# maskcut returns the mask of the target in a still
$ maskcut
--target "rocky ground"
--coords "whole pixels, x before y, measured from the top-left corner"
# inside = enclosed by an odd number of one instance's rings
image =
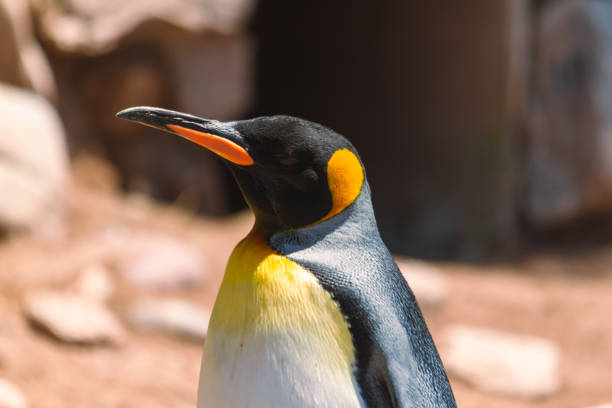
[[[249,230],[252,220],[247,213],[224,219],[207,219],[194,216],[175,207],[157,204],[143,197],[122,195],[116,191],[107,173],[85,160],[74,162],[65,228],[6,238],[0,242],[0,407],[194,407],[200,356],[205,334],[204,329],[230,248]],[[418,296],[432,332],[451,375],[452,385],[460,407],[585,407],[612,402],[612,296],[612,247],[568,255],[533,255],[510,264],[469,265],[465,264],[428,264],[404,260],[399,263]]]

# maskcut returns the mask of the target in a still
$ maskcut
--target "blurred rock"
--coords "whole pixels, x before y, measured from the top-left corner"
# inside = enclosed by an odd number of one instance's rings
[[[110,300],[115,291],[115,286],[107,268],[100,264],[92,264],[83,271],[74,285],[74,291],[81,296],[99,302],[104,303]]]
[[[0,0],[0,36],[3,40],[3,45],[0,49],[0,82],[5,82],[13,85],[30,88],[50,99],[55,99],[57,93],[52,71],[46,56],[35,38],[31,20],[30,6],[28,0]]]
[[[58,49],[64,52],[92,55],[105,53],[127,38],[133,38],[135,32],[144,30],[143,26],[154,21],[160,21],[190,32],[199,32],[206,30],[227,34],[234,34],[242,30],[254,4],[254,0],[207,0],[203,1],[191,0],[134,0],[127,2],[120,0],[110,0],[103,2],[95,0],[73,0],[69,1],[48,0],[38,2],[37,9],[44,36],[53,42]]]
[[[204,149],[174,136],[165,134],[115,118],[114,114],[125,107],[139,105],[163,106],[219,119],[235,118],[245,110],[251,96],[250,75],[250,44],[243,38],[204,34],[185,34],[181,36],[170,35],[164,40],[162,33],[155,46],[149,43],[126,46],[114,53],[99,58],[96,66],[84,66],[82,72],[75,72],[71,64],[66,66],[67,77],[61,75],[61,83],[68,87],[68,82],[79,81],[81,93],[71,89],[64,95],[66,103],[64,113],[70,133],[79,137],[73,143],[79,147],[84,143],[103,143],[110,158],[122,173],[123,186],[130,190],[146,193],[160,199],[169,200],[189,209],[215,215],[226,213],[229,206],[226,170],[218,158]],[[81,137],[85,133],[96,140],[86,141]],[[84,103],[90,108],[84,114],[80,108]],[[105,82],[109,80],[117,85],[109,89]]]
[[[551,395],[558,391],[561,385],[561,377],[559,365],[560,353],[559,347],[551,341],[531,336],[517,335],[497,330],[458,325],[447,327],[442,337],[441,347],[444,364],[451,376],[455,376],[469,383],[477,389],[482,391],[499,393],[521,398],[539,398]]]
[[[401,271],[421,305],[432,306],[438,306],[448,297],[448,282],[446,278],[438,268],[428,263],[404,258],[396,258],[395,260]]]
[[[247,109],[251,100],[252,82],[251,46],[250,42],[242,38],[214,35],[195,36],[175,44],[166,44],[165,53],[168,59],[175,62],[175,81],[178,100],[178,109],[187,112],[200,112],[215,118],[235,118]]]
[[[127,312],[127,318],[130,325],[137,329],[153,331],[164,332],[178,336],[196,340],[203,340],[206,336],[210,315],[210,311],[190,303],[177,299],[151,299],[136,302],[130,306]]]
[[[16,386],[1,378],[0,379],[0,408],[26,408],[28,405],[25,397],[23,394]]]
[[[146,0],[101,2],[90,0],[43,0],[37,2],[36,11],[61,92],[59,107],[66,126],[72,152],[104,151],[120,171],[122,187],[173,202],[188,209],[214,215],[225,214],[230,210],[229,177],[221,162],[214,155],[185,141],[115,118],[115,113],[127,107],[137,105],[153,105],[181,110],[222,120],[235,119],[247,109],[252,96],[252,45],[244,27],[254,5],[254,0]]]
[[[527,192],[523,207],[528,218],[533,225],[540,228],[553,227],[602,212],[612,212],[612,46],[612,27],[609,22],[612,11],[612,3],[594,0],[563,0],[552,2],[547,2],[539,14],[535,39],[534,89],[528,123],[529,136],[527,173],[525,177]]]
[[[178,241],[164,236],[146,236],[142,235],[132,237],[137,241],[131,243],[132,247],[124,253],[117,262],[117,268],[126,280],[133,284],[146,289],[165,290],[170,290],[193,287],[201,283],[207,274],[205,261],[202,255],[193,248]]]
[[[64,195],[69,176],[68,171],[67,155],[62,125],[54,109],[42,98],[25,91],[0,84],[0,122],[2,126],[0,133],[0,189],[2,196],[0,203],[0,229],[21,229],[36,230],[42,228],[44,224],[60,217],[64,203]]]
[[[117,344],[123,341],[123,330],[118,320],[109,310],[97,301],[71,294],[54,292],[37,292],[27,296],[25,303],[25,313],[34,325],[43,329],[63,342],[81,344],[97,344],[104,343]]]

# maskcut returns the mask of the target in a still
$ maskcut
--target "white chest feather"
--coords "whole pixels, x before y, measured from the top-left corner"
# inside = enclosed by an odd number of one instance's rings
[[[257,234],[252,234],[238,245],[231,257],[212,315],[203,355],[198,398],[198,408],[235,407],[358,407],[362,405],[357,385],[353,375],[354,351],[348,326],[337,305],[312,274],[289,260],[274,253]]]
[[[313,350],[301,336],[288,334],[274,337],[247,336],[243,339],[233,336],[219,336],[220,344],[206,348],[203,360],[198,395],[198,407],[267,407],[359,407],[360,401],[356,386],[351,375],[343,375],[330,370],[325,361],[321,361],[315,354],[318,350]]]

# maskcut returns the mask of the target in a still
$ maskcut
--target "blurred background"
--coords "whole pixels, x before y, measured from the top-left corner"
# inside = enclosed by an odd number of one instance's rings
[[[117,111],[135,105],[158,106],[221,120],[287,113],[319,122],[347,136],[357,148],[365,162],[381,233],[417,296],[447,368],[460,407],[592,407],[612,403],[612,45],[612,2],[608,0],[387,1],[175,0],[0,0],[0,407],[194,407],[200,355],[210,311],[231,249],[249,230],[253,221],[227,170],[213,154],[179,138],[114,118]]]

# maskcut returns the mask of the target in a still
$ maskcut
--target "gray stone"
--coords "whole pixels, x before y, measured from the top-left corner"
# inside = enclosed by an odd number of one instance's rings
[[[517,335],[497,330],[458,325],[446,327],[440,343],[444,364],[450,375],[461,379],[482,391],[504,394],[509,396],[527,398],[539,398],[551,395],[559,390],[562,382],[559,368],[560,352],[559,347],[551,341],[531,336]]]
[[[117,262],[117,268],[127,281],[142,288],[160,290],[169,290],[192,287],[201,283],[206,275],[206,267],[203,256],[193,248],[169,237],[152,235],[148,236],[142,235],[134,236],[133,248],[127,251]]]
[[[108,302],[115,292],[115,286],[113,281],[107,268],[100,264],[92,264],[85,268],[74,285],[73,290],[78,294],[86,298],[103,303]]]
[[[127,312],[127,320],[135,329],[163,332],[186,338],[197,340],[202,340],[205,338],[210,317],[210,312],[203,308],[185,301],[178,299],[150,299],[136,302],[130,306]]]
[[[612,46],[612,29],[609,22],[612,14],[612,3],[603,1],[591,0],[564,0],[546,3],[538,18],[534,42],[535,55],[533,96],[528,116],[527,172],[525,176],[526,192],[523,204],[526,215],[533,225],[540,228],[548,228],[575,221],[586,216],[612,211]]]
[[[28,405],[25,397],[21,391],[17,387],[11,383],[1,378],[0,379],[0,408],[26,408]]]
[[[446,278],[438,268],[431,264],[425,262],[400,258],[395,258],[396,262],[400,270],[410,286],[420,304],[428,306],[438,306],[448,297],[448,282]]]
[[[60,218],[63,206],[63,199],[69,176],[67,154],[62,125],[52,106],[42,98],[26,91],[0,84],[0,122],[2,126],[0,133],[0,189],[2,196],[0,203],[0,228],[36,230],[45,223]]]
[[[67,343],[88,344],[108,343],[117,344],[122,342],[124,333],[121,325],[111,311],[96,301],[72,294],[46,291],[33,293],[27,296],[25,303],[25,312],[32,323],[48,332],[58,339]]]

